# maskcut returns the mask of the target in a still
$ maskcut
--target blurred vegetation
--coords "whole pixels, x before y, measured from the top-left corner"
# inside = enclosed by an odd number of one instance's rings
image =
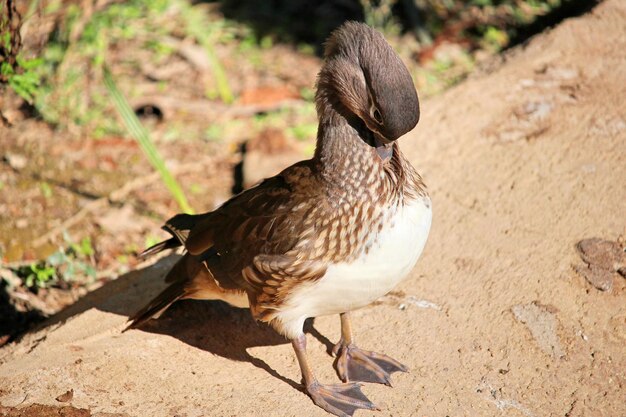
[[[393,32],[414,33],[421,44],[428,44],[440,35],[457,32],[473,41],[478,41],[490,30],[497,29],[505,33],[508,39],[517,39],[523,29],[534,22],[540,17],[564,8],[584,7],[591,2],[583,0],[348,0],[344,1],[332,0],[321,0],[314,3],[302,0],[277,0],[269,2],[258,2],[254,0],[219,0],[220,9],[226,18],[244,22],[252,27],[260,38],[270,35],[281,41],[297,43],[302,42],[311,44],[320,51],[319,47],[333,29],[346,20],[356,20],[363,21],[390,34],[389,29]],[[509,44],[505,42],[499,45],[505,47]]]
[[[96,276],[95,262],[93,258],[95,253],[90,238],[86,237],[75,243],[67,233],[64,236],[65,247],[61,247],[45,259],[40,261],[13,268],[13,272],[22,280],[24,286],[34,290],[51,286],[68,286],[75,282],[81,285],[95,280]]]
[[[13,1],[6,0],[0,6],[0,84],[7,84],[20,96],[28,102],[32,103],[40,82],[39,74],[35,70],[41,63],[41,58],[29,59],[25,59],[19,55],[22,43],[20,31],[21,27],[21,19]]]
[[[159,173],[163,182],[166,186],[178,204],[181,210],[186,213],[193,214],[193,210],[189,204],[186,197],[179,184],[167,168],[166,165],[152,141],[148,132],[143,126],[136,115],[131,108],[127,101],[118,89],[106,65],[104,68],[104,83],[124,123],[132,137],[138,142],[142,150],[151,164]]]
[[[258,51],[269,48],[276,42],[296,43],[300,51],[319,51],[323,41],[333,29],[347,19],[361,20],[383,31],[406,57],[417,64],[413,70],[418,85],[428,94],[435,93],[461,79],[473,68],[477,51],[494,54],[519,39],[521,31],[541,17],[567,6],[591,3],[583,0],[366,0],[309,2],[282,0],[270,2],[244,1],[192,2],[185,0],[102,0],[81,2],[66,0],[30,0],[25,19],[53,17],[54,26],[41,49],[20,54],[19,21],[13,0],[4,1],[0,23],[0,83],[7,83],[17,93],[34,106],[43,119],[56,126],[82,129],[97,137],[123,131],[103,85],[103,65],[114,59],[113,71],[127,74],[138,73],[148,63],[157,67],[167,62],[176,51],[173,40],[182,40],[202,46],[209,61],[212,81],[204,86],[205,97],[231,104],[236,98],[229,82],[229,74],[215,52],[215,45],[232,45],[248,54],[251,61],[257,59]],[[456,45],[450,53],[435,53],[433,48],[444,43]],[[122,45],[137,51],[136,55],[116,56],[115,52]],[[138,92],[121,87],[132,98]]]
[[[20,35],[21,22],[20,15],[12,1],[8,1],[0,3],[0,66],[2,70],[0,74],[0,82],[7,83],[9,80],[9,72],[14,73],[17,66],[17,57],[21,44],[21,33]]]
[[[212,60],[212,68],[218,83],[218,92],[208,89],[205,94],[211,98],[219,97],[225,102],[231,102],[233,98],[224,70],[212,52],[212,44],[220,34],[212,32],[212,28],[220,26],[220,22],[213,23],[204,12],[182,0],[131,0],[120,3],[112,3],[95,11],[89,16],[76,4],[64,4],[60,1],[50,3],[42,13],[57,13],[60,7],[64,8],[56,28],[43,51],[44,64],[40,69],[43,82],[37,99],[36,106],[43,118],[50,123],[63,126],[84,126],[97,137],[109,133],[121,133],[121,127],[113,116],[113,107],[103,88],[103,73],[104,63],[112,61],[111,52],[121,45],[132,44],[138,56],[125,56],[117,61],[115,71],[131,73],[141,72],[141,66],[147,63],[157,66],[167,61],[175,51],[170,40],[174,38],[186,38],[205,47]],[[125,93],[133,96],[132,90]]]

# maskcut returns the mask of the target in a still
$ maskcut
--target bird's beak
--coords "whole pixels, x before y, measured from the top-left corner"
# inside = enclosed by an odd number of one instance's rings
[[[393,155],[393,141],[390,141],[380,135],[376,133],[374,135],[375,149],[382,161],[384,163],[390,160]]]

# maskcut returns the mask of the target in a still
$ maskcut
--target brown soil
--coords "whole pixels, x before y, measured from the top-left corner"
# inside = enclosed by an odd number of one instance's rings
[[[385,352],[410,366],[410,373],[394,375],[394,388],[367,384],[363,391],[384,409],[377,415],[456,416],[624,416],[626,383],[626,283],[618,247],[623,251],[626,226],[624,213],[626,166],[626,5],[620,0],[607,0],[586,16],[570,20],[507,55],[501,66],[472,78],[439,97],[424,102],[421,125],[401,141],[401,146],[429,183],[434,207],[434,225],[425,254],[408,280],[380,302],[354,313],[358,342],[363,348]],[[299,388],[300,373],[290,346],[271,331],[254,323],[247,312],[216,303],[182,302],[144,329],[121,333],[128,316],[162,288],[161,278],[174,258],[168,257],[145,269],[135,270],[90,294],[37,330],[0,350],[0,403],[5,407],[26,407],[33,404],[60,405],[56,398],[73,389],[72,407],[136,416],[265,415],[289,416],[324,415]],[[337,382],[327,350],[338,337],[337,317],[321,317],[310,328],[310,359],[321,382]],[[584,269],[601,270],[611,287],[596,285]]]

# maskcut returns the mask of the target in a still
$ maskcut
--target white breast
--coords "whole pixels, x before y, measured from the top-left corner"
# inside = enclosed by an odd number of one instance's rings
[[[349,263],[339,263],[330,266],[323,278],[312,285],[299,289],[289,300],[276,317],[286,337],[295,337],[301,333],[304,320],[309,317],[341,313],[363,307],[392,290],[410,272],[422,252],[430,230],[432,216],[430,198],[424,197],[402,206],[395,210],[395,214],[377,236],[373,237],[370,248],[354,261]]]

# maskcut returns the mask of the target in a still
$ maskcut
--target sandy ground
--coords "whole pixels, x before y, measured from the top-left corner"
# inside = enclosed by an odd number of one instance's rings
[[[358,345],[387,353],[410,366],[410,373],[394,375],[394,388],[367,384],[363,391],[383,409],[378,416],[626,416],[626,279],[614,271],[625,265],[621,246],[626,235],[626,2],[608,0],[586,16],[568,21],[508,55],[501,66],[473,77],[439,97],[422,103],[423,117],[417,129],[401,140],[401,147],[427,179],[434,203],[434,224],[426,252],[407,281],[379,302],[354,314]],[[183,302],[145,329],[120,333],[128,316],[162,288],[161,278],[174,258],[169,256],[149,268],[132,272],[98,290],[47,323],[45,327],[0,350],[0,414],[33,404],[70,405],[97,413],[137,416],[180,416],[325,415],[298,387],[301,375],[290,345],[267,329],[254,323],[247,312],[218,303]],[[321,317],[309,328],[310,360],[321,382],[337,382],[327,347],[339,337],[338,317]],[[587,256],[585,264],[575,246],[580,240],[596,237],[618,242],[612,259],[601,244],[599,257]],[[57,398],[71,388],[73,395]]]

